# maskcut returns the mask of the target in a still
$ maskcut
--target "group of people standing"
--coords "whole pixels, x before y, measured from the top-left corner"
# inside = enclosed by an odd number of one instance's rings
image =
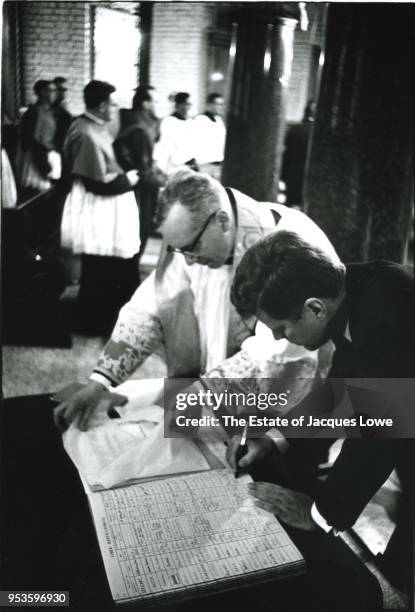
[[[2,239],[4,258],[4,266],[2,301],[3,322],[5,330],[3,342],[19,345],[70,346],[71,339],[63,319],[59,298],[65,287],[65,272],[60,256],[59,227],[62,208],[62,199],[59,188],[62,172],[62,157],[65,137],[73,118],[66,106],[66,78],[61,76],[50,80],[37,80],[34,86],[36,100],[22,115],[18,133],[15,125],[4,114],[2,128]]]
[[[136,88],[131,109],[120,109],[120,129],[114,143],[106,126],[113,120],[116,106],[113,100],[115,89],[112,85],[99,81],[92,81],[83,89],[86,109],[82,116],[74,120],[67,134],[63,151],[64,173],[67,195],[63,211],[61,234],[62,245],[81,255],[82,267],[77,307],[77,319],[81,331],[106,334],[112,329],[121,306],[128,301],[140,283],[139,270],[139,257],[143,252],[151,231],[159,190],[170,173],[181,166],[199,167],[196,157],[217,173],[222,161],[225,135],[223,122],[212,106],[219,108],[218,96],[208,98],[208,113],[193,120],[187,118],[189,95],[185,93],[175,94],[175,112],[160,122],[155,115],[152,87],[144,86]],[[213,124],[223,127],[221,138],[221,153],[215,151],[217,158],[208,162],[209,155],[202,158],[192,143],[199,142],[200,150],[215,139],[206,137],[208,131],[203,125],[204,117]],[[201,126],[192,133],[193,123]]]
[[[19,140],[14,163],[17,187],[15,200],[11,207],[15,206],[18,197],[20,204],[33,199],[35,203],[26,210],[26,231],[28,235],[28,245],[35,255],[46,257],[56,256],[59,248],[59,233],[56,226],[59,225],[60,211],[53,188],[58,184],[62,175],[62,157],[65,138],[73,117],[66,107],[66,77],[59,76],[51,80],[38,80],[34,85],[35,103],[31,104],[22,116],[19,128]]]
[[[219,180],[221,175],[221,168],[224,157],[226,130],[222,117],[224,106],[224,99],[219,93],[210,93],[206,100],[206,111],[194,118],[188,118],[191,106],[190,95],[185,92],[179,92],[174,97],[174,112],[169,116],[163,119],[160,126],[160,138],[155,150],[155,159],[160,168],[168,174],[184,164],[191,168],[208,174]]]
[[[219,178],[223,159],[226,131],[222,118],[223,98],[218,94],[210,94],[207,99],[206,112],[193,119],[189,119],[190,95],[184,92],[175,93],[173,113],[160,121],[155,114],[152,86],[140,86],[135,89],[131,108],[119,109],[119,131],[114,141],[109,125],[117,123],[118,110],[113,98],[115,87],[108,83],[96,80],[89,82],[84,89],[85,113],[73,119],[65,105],[66,79],[58,77],[52,81],[40,80],[33,87],[37,99],[24,114],[21,120],[19,178],[23,200],[44,193],[31,227],[39,226],[33,241],[33,251],[42,255],[50,251],[45,245],[51,232],[49,227],[52,221],[55,227],[54,242],[81,257],[80,289],[75,312],[75,330],[90,334],[108,334],[114,324],[120,307],[127,301],[140,283],[139,261],[154,226],[153,222],[159,190],[170,173],[182,166],[201,169]]]

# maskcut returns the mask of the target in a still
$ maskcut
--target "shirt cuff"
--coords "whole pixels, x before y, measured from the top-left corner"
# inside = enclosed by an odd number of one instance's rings
[[[112,385],[111,381],[107,378],[101,374],[97,372],[93,372],[90,376],[89,379],[99,383],[103,385],[105,388],[109,389]]]
[[[314,502],[311,508],[311,516],[315,523],[327,533],[331,531],[333,532],[333,535],[338,536],[340,532],[336,529],[329,525],[325,519],[319,512],[317,508],[315,503]]]
[[[289,447],[289,443],[285,437],[281,433],[278,429],[274,428],[268,430],[265,435],[271,439],[277,447],[278,451],[282,454],[286,452]]]

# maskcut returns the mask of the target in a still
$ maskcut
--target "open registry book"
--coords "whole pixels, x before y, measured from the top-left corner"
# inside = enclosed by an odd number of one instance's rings
[[[98,539],[113,599],[118,603],[139,600],[141,604],[167,603],[218,592],[300,573],[305,569],[304,559],[277,519],[269,513],[256,507],[247,492],[247,483],[251,480],[248,475],[236,480],[231,470],[214,470],[195,474],[174,477],[98,492],[90,492],[88,496]]]
[[[163,438],[162,408],[149,404],[152,397],[146,396],[144,401],[131,398],[129,402],[119,410],[121,418],[110,420],[104,411],[97,415],[92,427],[86,432],[81,432],[72,425],[64,435],[64,445],[79,471],[88,498],[113,599],[119,603],[140,600],[140,605],[174,601],[235,588],[302,572],[305,565],[303,558],[283,528],[274,516],[255,506],[247,491],[248,476],[237,479],[226,465],[224,444],[217,436],[217,427],[197,445],[193,440]]]

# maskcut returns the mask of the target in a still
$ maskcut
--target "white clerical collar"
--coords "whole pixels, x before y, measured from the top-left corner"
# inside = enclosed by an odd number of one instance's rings
[[[351,342],[352,341],[350,333],[349,322],[349,320],[347,320],[347,324],[345,329],[344,336],[347,340]]]
[[[93,114],[86,110],[84,113],[84,117],[85,116],[96,123],[100,125],[105,125],[106,122],[102,119]]]

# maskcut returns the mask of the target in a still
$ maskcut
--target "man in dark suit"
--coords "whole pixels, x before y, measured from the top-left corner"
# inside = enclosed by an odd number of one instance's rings
[[[52,80],[56,87],[56,98],[53,106],[53,110],[56,121],[56,136],[55,136],[57,147],[59,152],[62,153],[65,138],[73,118],[66,105],[66,95],[67,89],[66,85],[67,79],[61,75]]]
[[[307,244],[294,233],[281,232],[258,243],[245,254],[236,273],[232,290],[232,300],[240,314],[247,316],[255,315],[272,330],[276,339],[284,338],[313,350],[331,339],[336,347],[328,379],[359,378],[395,379],[414,377],[415,351],[413,314],[414,310],[413,275],[411,269],[386,261],[342,265],[332,264],[320,250]],[[320,527],[335,534],[352,526],[366,505],[395,468],[398,472],[403,490],[402,508],[397,527],[382,561],[385,572],[400,588],[407,588],[411,579],[411,517],[413,513],[413,464],[412,441],[407,439],[380,439],[386,432],[373,428],[357,430],[358,438],[347,439],[325,482],[317,480],[318,464],[323,460],[332,439],[302,438],[286,440],[284,455],[279,456],[282,474],[281,485],[266,483],[253,483],[250,490],[259,506],[274,513],[291,527],[313,531]],[[337,394],[335,386],[329,381],[307,397],[288,414],[290,418],[301,415],[330,416],[343,392]],[[401,419],[389,398],[378,392],[355,388],[349,395],[356,415],[376,416],[376,411]],[[248,452],[237,464],[245,469],[259,459],[268,458],[276,452],[270,437],[248,441]],[[228,454],[230,462],[234,465],[238,438],[230,444]],[[413,430],[413,419],[403,422],[408,438]],[[392,436],[399,437],[399,422]]]
[[[316,107],[316,101],[310,100],[306,106],[302,122],[293,124],[288,128],[285,140],[285,147],[281,171],[281,180],[285,182],[286,188],[286,205],[291,206],[303,207],[303,191],[308,149],[308,147],[314,123],[314,118]]]
[[[153,163],[153,154],[154,144],[158,140],[160,122],[154,112],[153,87],[149,86],[138,86],[136,90],[132,102],[132,109],[120,109],[120,131],[113,145],[117,160],[122,169],[126,172],[134,169],[139,171],[140,180],[134,191],[139,210],[140,220],[140,238],[141,242],[139,256],[143,254],[149,237],[154,229],[154,218],[159,188],[164,182],[164,175]]]

